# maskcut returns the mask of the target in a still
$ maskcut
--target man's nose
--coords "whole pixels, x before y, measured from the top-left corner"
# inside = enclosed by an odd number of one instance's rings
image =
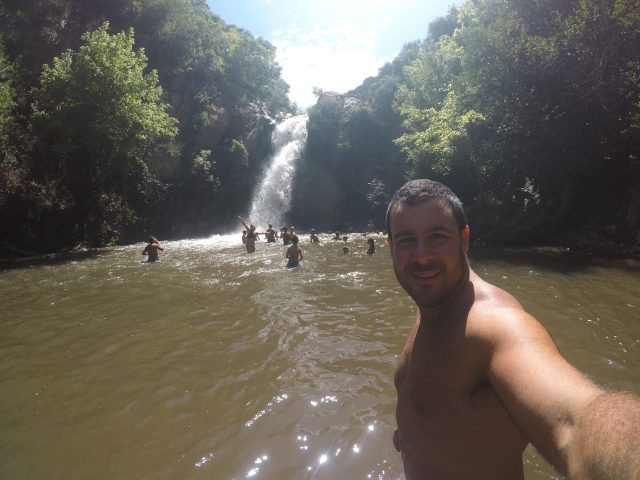
[[[421,263],[428,263],[433,260],[434,254],[432,246],[427,239],[419,239],[416,243],[416,248],[414,254],[415,260]]]

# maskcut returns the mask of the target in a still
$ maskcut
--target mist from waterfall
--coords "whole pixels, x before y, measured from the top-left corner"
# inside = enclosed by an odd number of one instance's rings
[[[273,145],[274,153],[254,193],[250,213],[247,220],[263,230],[269,224],[273,224],[275,229],[279,229],[283,224],[286,212],[290,209],[292,183],[295,171],[296,163],[301,154],[306,142],[308,115],[304,114],[287,118],[276,126],[271,139]]]

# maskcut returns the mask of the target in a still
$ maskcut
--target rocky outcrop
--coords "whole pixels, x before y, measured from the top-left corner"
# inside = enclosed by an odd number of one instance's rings
[[[227,131],[231,117],[229,108],[220,103],[213,103],[208,106],[206,113],[206,123],[195,136],[193,140],[195,144],[196,150],[210,149],[217,144]]]
[[[361,100],[355,97],[348,94],[341,94],[337,92],[327,91],[320,94],[317,101],[317,105],[321,106],[325,106],[333,104],[339,102],[342,107],[346,109],[353,109],[359,107],[361,103]]]

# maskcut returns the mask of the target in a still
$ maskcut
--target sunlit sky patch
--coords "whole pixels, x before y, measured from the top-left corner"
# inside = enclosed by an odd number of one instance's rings
[[[281,65],[283,78],[290,84],[290,99],[304,109],[316,102],[312,87],[318,87],[325,91],[337,91],[343,93],[356,87],[366,78],[377,74],[379,68],[398,54],[405,43],[425,38],[430,21],[446,14],[450,6],[462,2],[450,0],[207,0],[210,8],[226,22],[248,30],[254,35],[267,40],[277,47],[277,62]]]

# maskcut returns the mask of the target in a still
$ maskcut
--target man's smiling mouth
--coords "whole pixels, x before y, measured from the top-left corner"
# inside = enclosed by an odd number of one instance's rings
[[[426,279],[435,277],[436,276],[440,273],[440,270],[436,269],[431,269],[427,270],[420,270],[411,272],[411,276],[418,278],[422,278]]]

